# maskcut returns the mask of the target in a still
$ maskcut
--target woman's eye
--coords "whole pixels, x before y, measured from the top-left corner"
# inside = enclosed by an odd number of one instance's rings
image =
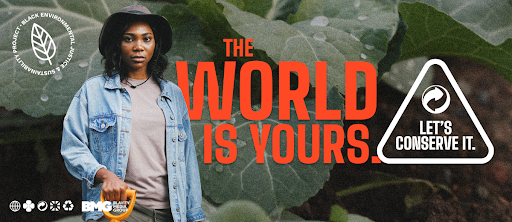
[[[144,37],[144,41],[147,42],[148,42],[152,39],[149,37]]]
[[[128,42],[132,41],[132,38],[130,37],[124,37],[124,41]]]

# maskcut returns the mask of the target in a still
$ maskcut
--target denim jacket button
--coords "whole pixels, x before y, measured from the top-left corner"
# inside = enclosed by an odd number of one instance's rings
[[[176,166],[177,164],[176,160],[175,162],[174,160],[172,163],[173,166]]]
[[[176,137],[175,137],[172,139],[174,143],[176,141]]]
[[[174,120],[174,115],[171,115],[171,119]]]
[[[177,189],[177,186],[179,185],[175,184],[174,184],[173,188],[176,189]]]
[[[105,128],[106,124],[105,126],[105,123],[102,123],[101,126],[101,128]]]
[[[180,211],[180,207],[177,207],[176,210],[178,213]]]

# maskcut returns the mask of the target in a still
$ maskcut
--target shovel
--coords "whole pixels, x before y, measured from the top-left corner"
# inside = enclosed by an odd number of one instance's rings
[[[107,211],[103,210],[103,212],[106,218],[109,219],[110,222],[120,222],[124,220],[129,216],[132,211],[134,207],[136,196],[136,190],[128,189],[126,190],[127,196],[131,198],[130,203],[127,210],[123,213],[119,215],[114,215]],[[101,194],[101,200],[102,202],[106,201],[104,200],[103,191]]]

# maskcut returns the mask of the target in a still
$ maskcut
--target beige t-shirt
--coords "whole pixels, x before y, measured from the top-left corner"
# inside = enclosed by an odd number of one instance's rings
[[[165,209],[170,208],[166,163],[165,142],[165,133],[166,127],[164,114],[157,102],[161,94],[161,90],[157,82],[152,78],[139,86],[135,86],[145,81],[127,78],[129,82],[137,88],[132,88],[124,80],[120,83],[128,92],[130,96],[132,105],[132,122],[129,154],[126,173],[125,181],[130,188],[137,190],[137,203],[150,208],[159,209]]]

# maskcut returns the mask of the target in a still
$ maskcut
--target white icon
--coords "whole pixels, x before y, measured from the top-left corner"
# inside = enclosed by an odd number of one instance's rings
[[[39,201],[37,205],[38,210],[41,211],[46,211],[48,207],[48,205],[46,201]]]
[[[426,89],[425,90],[422,95],[422,104],[425,109],[429,112],[433,114],[439,114],[443,112],[449,107],[450,103],[450,95],[447,90],[443,87],[439,85],[433,85],[431,86],[430,86]],[[436,102],[444,96],[442,95],[446,95],[446,100],[444,104],[438,108],[436,108],[433,110],[428,106],[428,102],[432,100],[433,98]],[[440,87],[443,91],[439,90]]]
[[[53,211],[59,211],[60,209],[60,202],[58,201],[51,201],[50,206],[50,210]]]
[[[13,201],[9,204],[9,208],[12,210],[10,211],[17,212],[21,209],[21,205],[20,202],[19,202],[15,200]]]
[[[66,200],[63,205],[64,206],[62,206],[65,211],[72,211],[74,207],[74,206],[71,200]]]
[[[56,51],[56,47],[54,42],[52,38],[46,30],[37,24],[35,22],[32,27],[31,38],[32,48],[34,53],[37,58],[44,61],[48,61],[50,65],[52,65],[51,60],[54,56]]]
[[[31,212],[35,207],[35,205],[31,200],[27,200],[24,204],[23,202],[23,209],[27,210],[25,211],[27,212]]]
[[[489,162],[492,158],[494,154],[494,147],[483,128],[472,109],[448,67],[441,59],[431,59],[425,64],[406,97],[400,107],[382,138],[377,147],[377,153],[380,160],[387,164],[483,164]],[[465,109],[479,133],[488,148],[487,156],[480,158],[389,158],[384,155],[383,151],[384,147],[401,117],[426,74],[429,68],[434,65],[439,65],[448,79],[457,96],[463,105]],[[447,102],[442,106],[436,110],[443,108],[449,102],[447,90],[446,92],[447,98]]]

